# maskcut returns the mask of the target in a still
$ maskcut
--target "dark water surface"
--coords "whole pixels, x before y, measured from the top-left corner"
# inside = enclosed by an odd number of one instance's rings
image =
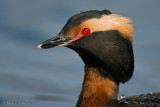
[[[134,34],[136,37],[134,41],[135,65],[135,70],[134,75],[130,81],[120,86],[120,95],[124,94],[128,96],[153,92],[160,92],[160,34],[160,17],[159,8],[160,1],[156,0],[153,1],[149,0],[138,0],[130,1],[126,0],[118,1],[108,1],[104,0],[100,1],[92,0],[84,0],[78,1],[70,0],[66,2],[59,0],[38,0],[0,0],[0,106],[4,107],[8,106],[39,107],[73,107],[77,100],[80,92],[83,75],[83,63],[79,56],[73,51],[64,47],[45,50],[37,49],[38,44],[58,34],[70,16],[81,11],[96,9],[108,9],[115,13],[121,14],[128,17],[132,18],[136,29]]]

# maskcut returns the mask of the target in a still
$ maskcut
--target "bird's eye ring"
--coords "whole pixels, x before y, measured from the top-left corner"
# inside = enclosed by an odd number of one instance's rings
[[[81,30],[81,34],[85,36],[90,34],[91,32],[92,31],[88,28],[84,28]]]

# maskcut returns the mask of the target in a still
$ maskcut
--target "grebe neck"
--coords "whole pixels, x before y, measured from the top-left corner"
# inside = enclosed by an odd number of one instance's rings
[[[82,86],[82,90],[81,91],[80,96],[76,105],[76,107],[104,107],[109,101],[113,100],[117,100],[118,98],[119,85],[113,81],[106,77],[104,77],[99,73],[99,69],[97,68],[85,65],[85,71],[84,78]]]

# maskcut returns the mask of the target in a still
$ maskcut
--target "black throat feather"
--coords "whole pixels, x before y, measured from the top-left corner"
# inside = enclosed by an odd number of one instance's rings
[[[83,37],[78,40],[71,43],[68,47],[76,51],[80,56],[86,65],[93,67],[99,71],[101,75],[112,80],[118,84],[121,82],[123,83],[129,80],[131,77],[133,73],[134,69],[134,58],[132,45],[131,41],[128,40],[123,37],[121,33],[115,30],[110,30],[112,31],[105,31],[95,32],[88,36]]]

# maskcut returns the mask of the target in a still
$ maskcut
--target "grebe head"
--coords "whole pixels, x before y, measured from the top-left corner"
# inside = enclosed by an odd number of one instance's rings
[[[132,42],[133,38],[132,34],[134,30],[134,29],[129,18],[121,16],[122,15],[113,14],[108,10],[96,11],[98,10],[90,10],[92,11],[88,11],[77,14],[71,17],[61,31],[57,36],[48,40],[44,42],[37,47],[41,48],[45,48],[43,49],[61,46],[65,46],[70,48],[76,51],[80,56],[86,65],[101,69],[100,73],[102,76],[110,78],[112,80],[117,83],[122,82],[124,82],[123,83],[127,81],[131,78],[134,68],[134,59],[132,47]]]

